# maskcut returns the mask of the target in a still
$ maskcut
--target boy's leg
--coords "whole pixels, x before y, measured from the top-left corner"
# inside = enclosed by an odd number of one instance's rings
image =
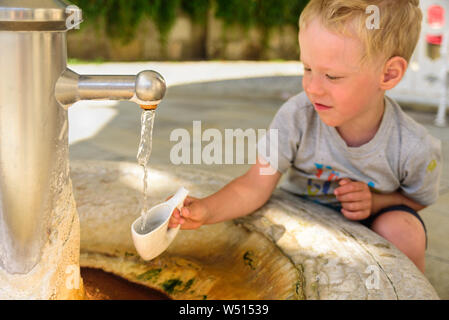
[[[371,225],[371,229],[392,243],[401,251],[424,273],[425,267],[426,234],[424,225],[423,224],[418,217],[406,211],[400,210],[391,210],[383,213],[375,217]]]

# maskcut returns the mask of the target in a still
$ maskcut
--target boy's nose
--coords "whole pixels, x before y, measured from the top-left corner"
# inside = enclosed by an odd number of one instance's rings
[[[318,76],[309,76],[306,78],[305,76],[303,83],[304,90],[310,94],[311,95],[316,96],[320,96],[324,94],[324,89],[322,85],[321,80]]]

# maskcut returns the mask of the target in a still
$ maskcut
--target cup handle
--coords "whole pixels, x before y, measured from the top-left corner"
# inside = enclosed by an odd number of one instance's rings
[[[169,205],[171,208],[171,212],[173,211],[176,206],[180,211],[183,206],[184,202],[184,201],[187,196],[189,192],[188,190],[182,187],[181,187],[172,198],[167,201]],[[174,239],[180,229],[181,225],[178,225],[178,226],[174,228],[170,228],[167,230],[166,237],[167,245],[169,245]]]
[[[176,207],[180,210],[183,206],[184,201],[187,196],[189,192],[188,190],[183,187],[182,187],[178,189],[178,190],[172,198],[167,201],[167,202],[171,208],[171,210],[172,212],[175,208]]]
[[[173,241],[177,234],[180,229],[181,225],[176,226],[178,227],[173,228],[169,228],[167,231],[166,236],[166,240],[167,246]]]

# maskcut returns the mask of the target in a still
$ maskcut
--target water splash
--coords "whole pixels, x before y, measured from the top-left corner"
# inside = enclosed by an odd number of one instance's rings
[[[138,164],[142,166],[144,170],[143,204],[141,214],[143,221],[141,228],[143,232],[145,228],[146,222],[146,214],[150,208],[149,207],[149,193],[148,189],[149,185],[149,160],[151,155],[152,149],[152,141],[153,129],[155,114],[155,110],[143,110],[141,117],[141,137],[137,155]]]

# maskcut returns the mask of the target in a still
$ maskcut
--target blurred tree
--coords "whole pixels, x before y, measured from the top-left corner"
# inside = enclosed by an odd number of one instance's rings
[[[131,1],[125,0],[107,0],[108,5],[105,9],[105,14],[104,14],[106,30],[107,34],[112,38],[116,38],[122,40],[124,44],[131,41],[140,22],[143,15],[142,4],[146,2],[145,0],[135,0]]]
[[[109,37],[122,40],[125,44],[132,39],[141,20],[145,15],[154,21],[160,33],[161,44],[166,44],[170,31],[173,26],[180,11],[187,13],[194,23],[206,27],[208,11],[215,8],[215,16],[223,21],[225,26],[237,25],[241,26],[247,30],[255,25],[263,30],[263,47],[267,46],[269,42],[270,31],[275,27],[281,27],[287,25],[293,25],[297,27],[298,16],[309,0],[131,0],[70,0],[82,9],[86,20],[95,24],[103,23]]]
[[[108,36],[112,38],[119,39],[126,43],[131,41],[142,18],[146,15],[154,21],[160,33],[161,42],[165,43],[169,33],[175,22],[180,6],[181,0],[135,0],[131,1],[127,0],[70,0],[76,5],[80,7],[83,11],[84,19],[95,24],[103,23]]]
[[[251,27],[254,23],[255,19],[255,13],[257,2],[266,0],[215,0],[216,4],[216,9],[215,16],[223,20],[225,26],[235,25],[239,25],[247,29]]]
[[[160,39],[164,48],[168,39],[169,33],[175,22],[180,8],[181,0],[139,0],[146,3],[145,10],[148,15],[155,23],[160,33]]]
[[[181,9],[190,16],[192,23],[193,21],[192,32],[197,36],[194,38],[199,39],[195,45],[196,51],[195,56],[202,60],[208,59],[207,47],[208,27],[208,15],[212,4],[212,0],[181,0]]]
[[[298,25],[299,16],[308,1],[300,0],[281,1],[277,0],[257,0],[257,7],[255,11],[255,16],[256,24],[263,32],[262,42],[261,44],[263,49],[266,49],[268,46],[272,29],[276,27],[281,27],[287,25],[293,25],[299,28]]]
[[[205,25],[207,21],[207,15],[211,5],[212,0],[181,0],[181,6],[182,10],[188,14],[194,22],[201,25]]]

